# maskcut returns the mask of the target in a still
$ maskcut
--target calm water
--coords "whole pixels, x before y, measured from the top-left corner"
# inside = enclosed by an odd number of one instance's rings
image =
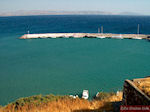
[[[39,94],[48,94],[52,93],[57,95],[72,94],[81,94],[83,89],[88,89],[91,97],[99,91],[114,91],[122,89],[124,79],[131,79],[139,77],[144,77],[150,75],[150,42],[145,40],[111,39],[90,39],[86,38],[80,39],[72,39],[74,38],[67,39],[63,38],[55,39],[35,39],[23,40],[17,39],[29,30],[32,33],[59,32],[84,32],[93,33],[97,32],[97,28],[103,24],[105,33],[136,33],[137,24],[140,24],[141,31],[140,32],[144,34],[150,34],[150,17],[146,16],[141,17],[129,16],[32,16],[26,17],[0,17],[0,104],[3,105],[15,100],[20,97],[24,97]]]

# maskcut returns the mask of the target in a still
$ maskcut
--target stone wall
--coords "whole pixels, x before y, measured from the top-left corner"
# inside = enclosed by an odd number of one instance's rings
[[[133,82],[134,81],[129,80],[126,80],[124,84],[123,95],[123,105],[150,105],[150,98],[138,88],[137,87]]]

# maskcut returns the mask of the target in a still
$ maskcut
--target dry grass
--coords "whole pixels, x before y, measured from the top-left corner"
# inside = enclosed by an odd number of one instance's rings
[[[0,107],[0,112],[4,111],[3,110],[3,107],[1,105]]]
[[[105,98],[102,94],[102,92],[99,96],[99,98],[91,101],[86,100],[78,98],[74,99],[69,97],[70,96],[61,96],[63,97],[57,96],[51,96],[53,97],[52,99],[48,94],[46,99],[45,96],[35,97],[37,96],[32,97],[24,98],[19,99],[12,103],[7,105],[8,106],[3,107],[4,109],[3,111],[0,107],[0,112],[89,112],[93,111],[96,112],[100,112],[104,110],[107,111],[113,111],[114,107],[113,106],[113,102],[117,102],[122,100],[122,92],[120,92],[120,93],[116,95],[117,94],[107,94]],[[44,99],[45,97],[45,100],[40,100],[43,99]],[[49,98],[47,97],[49,96]],[[103,98],[100,98],[101,97]]]

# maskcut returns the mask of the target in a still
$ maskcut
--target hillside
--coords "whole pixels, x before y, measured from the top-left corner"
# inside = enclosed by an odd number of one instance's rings
[[[117,103],[119,103],[122,99],[122,92],[120,92],[116,94],[114,93],[99,93],[99,94],[94,100],[90,101],[79,98],[72,98],[68,96],[60,96],[48,95],[44,96],[40,95],[23,98],[21,98],[3,107],[0,107],[0,112],[89,112],[93,111],[100,112],[105,110],[106,111],[114,111],[117,107]]]

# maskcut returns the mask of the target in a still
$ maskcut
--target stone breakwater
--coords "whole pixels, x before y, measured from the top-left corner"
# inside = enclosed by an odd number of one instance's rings
[[[22,39],[27,39],[42,38],[111,38],[126,39],[150,39],[150,35],[138,34],[119,34],[103,33],[45,33],[41,34],[25,34],[19,38]]]

